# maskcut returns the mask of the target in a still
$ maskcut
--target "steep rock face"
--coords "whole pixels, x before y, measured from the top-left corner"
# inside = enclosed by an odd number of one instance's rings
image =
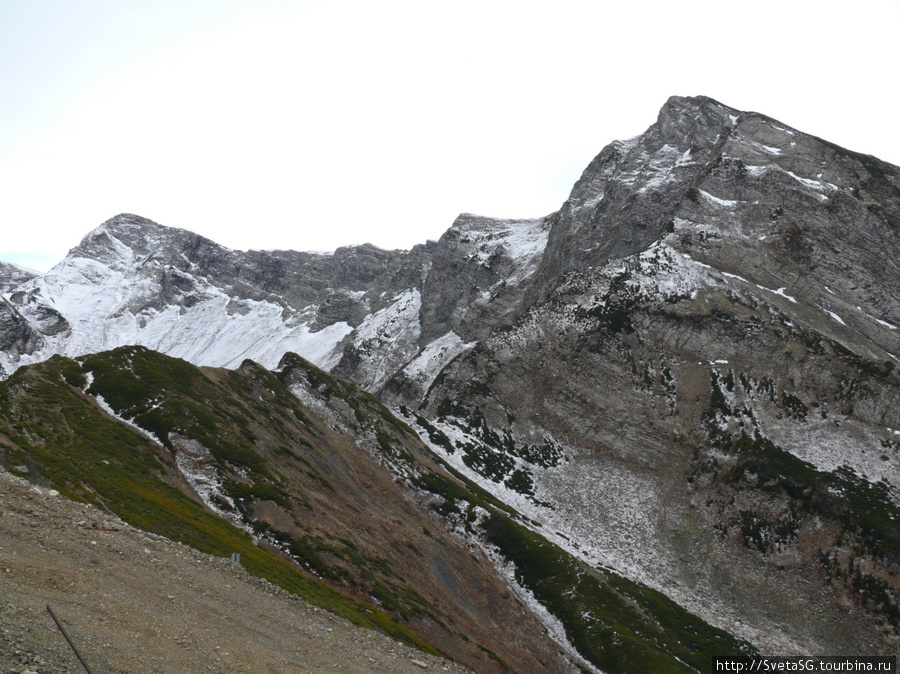
[[[28,322],[11,303],[4,298],[0,297],[0,349],[14,357],[31,354],[43,345],[43,340],[40,334],[31,327]]]
[[[525,284],[542,258],[550,227],[549,219],[516,221],[512,220],[499,220],[463,214],[433,247],[431,267],[423,285],[422,328],[422,345],[452,330],[465,341],[484,338],[495,328],[515,318],[521,313]]]
[[[10,294],[9,299],[11,304],[15,305],[17,309],[40,334],[50,337],[62,334],[67,334],[70,329],[69,323],[62,314],[44,301],[38,288],[29,291],[18,290]]]
[[[434,447],[501,497],[515,502],[588,562],[623,570],[665,591],[706,618],[772,652],[890,652],[896,648],[900,585],[896,572],[900,494],[898,342],[900,170],[801,133],[759,114],[738,112],[708,99],[671,99],[646,135],[607,147],[589,167],[553,223],[545,255],[529,289],[530,310],[509,330],[495,333],[444,367],[418,409],[453,442]],[[397,377],[398,403],[417,404]]]
[[[610,144],[587,167],[564,205],[556,215],[545,255],[529,296],[533,300],[545,298],[561,275],[571,270],[593,266],[643,250],[669,227],[676,209],[688,190],[720,152],[734,124],[732,120],[738,113],[709,99],[684,99],[672,97],[660,111],[658,121],[643,134],[635,138]]]
[[[0,355],[0,378],[6,378],[10,373],[5,366],[17,361],[22,356],[29,356],[43,347],[45,343],[39,328],[31,324],[17,305],[21,302],[11,302],[11,293],[20,285],[35,277],[36,273],[21,268],[16,265],[0,262]],[[15,369],[9,366],[9,370]]]
[[[836,301],[866,307],[874,317],[899,325],[896,302],[876,288],[898,279],[898,260],[882,251],[896,249],[900,227],[900,194],[896,168],[869,156],[856,154],[795,130],[759,114],[741,112],[705,98],[671,98],[662,109],[658,120],[643,136],[610,145],[589,165],[558,215],[529,298],[545,298],[561,275],[569,270],[594,266],[643,250],[667,231],[679,229],[679,247],[693,251],[700,261],[715,260],[722,269],[756,270],[745,277],[770,288],[794,284],[809,303],[826,306]]]
[[[390,379],[392,388],[407,387],[406,397],[417,397],[447,360],[495,329],[510,325],[524,310],[528,284],[543,255],[550,224],[547,218],[531,220],[500,220],[465,214],[460,216],[440,240],[415,249],[427,263],[421,281],[405,293],[395,296],[391,306],[366,318],[350,336],[334,372],[377,393]]]
[[[853,344],[861,355],[881,359],[886,351],[896,354],[900,351],[900,309],[895,289],[900,278],[900,265],[892,252],[900,246],[900,179],[897,168],[868,156],[855,154],[755,114],[740,115],[721,152],[676,214],[677,247],[698,259],[769,289],[787,288],[798,303],[815,313],[811,321],[823,313],[832,316],[835,330],[844,325],[863,338]]]
[[[38,275],[37,273],[20,267],[16,265],[0,261],[0,294],[9,292],[22,283]]]

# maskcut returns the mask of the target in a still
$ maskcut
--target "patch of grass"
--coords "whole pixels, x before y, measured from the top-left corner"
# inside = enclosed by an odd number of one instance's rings
[[[169,449],[174,451],[172,434],[181,434],[201,442],[219,460],[259,475],[267,474],[266,460],[254,449],[252,433],[236,433],[220,422],[216,415],[229,400],[223,400],[221,387],[216,387],[195,365],[137,346],[126,346],[104,353],[84,358],[81,367],[83,372],[93,374],[94,380],[87,392],[102,397],[117,414],[153,434]],[[243,407],[234,401],[233,407]]]
[[[787,412],[788,416],[798,421],[805,421],[809,411],[807,406],[795,395],[782,392],[781,397],[781,402],[783,407]]]
[[[501,658],[491,649],[487,648],[480,644],[478,644],[478,648],[483,652],[490,658],[496,662],[505,670],[509,670],[509,667],[505,661]]]
[[[751,510],[740,511],[740,531],[746,545],[756,549],[763,553],[774,551],[790,543],[796,541],[800,523],[797,517],[792,513],[785,517],[771,518],[761,513]]]
[[[705,412],[704,417],[707,421],[712,421],[716,419],[718,415],[729,416],[732,412],[725,396],[720,387],[718,375],[714,371],[711,375],[711,391],[709,404]]]
[[[503,484],[508,488],[521,494],[529,496],[534,496],[534,483],[531,474],[520,468],[512,472]]]
[[[87,378],[79,365],[74,362],[66,362],[61,368],[61,374],[63,378],[68,384],[77,388],[82,389],[87,385]]]
[[[453,454],[455,450],[449,438],[441,431],[433,425],[423,416],[417,414],[416,419],[417,423],[427,432],[430,441],[436,445],[444,448],[449,454]]]
[[[275,503],[287,511],[292,511],[293,505],[290,497],[286,492],[270,482],[244,483],[229,479],[224,481],[223,487],[228,494],[237,501],[243,502],[257,500],[268,500]]]
[[[415,463],[413,456],[399,443],[394,441],[392,437],[380,426],[376,428],[376,440],[379,446],[385,455],[394,459],[411,465]]]
[[[528,589],[563,624],[568,638],[583,656],[605,672],[679,672],[706,671],[713,655],[751,653],[750,646],[711,626],[684,610],[660,593],[611,573],[601,574],[592,571],[563,551],[523,526],[495,513],[490,516],[485,526],[486,536],[516,568],[516,580]]]
[[[604,672],[670,672],[705,671],[712,656],[753,652],[748,645],[711,626],[689,613],[661,594],[611,573],[602,575],[588,568],[573,557],[495,507],[493,497],[485,498],[479,495],[480,488],[458,475],[462,485],[439,474],[429,473],[418,478],[414,483],[420,488],[444,497],[457,513],[462,514],[461,505],[478,506],[489,512],[484,527],[485,537],[509,561],[515,564],[517,581],[530,590],[541,603],[563,624],[568,638],[583,656]]]

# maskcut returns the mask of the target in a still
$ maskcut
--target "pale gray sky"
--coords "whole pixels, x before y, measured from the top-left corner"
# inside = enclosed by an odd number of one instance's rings
[[[846,147],[900,164],[899,95],[896,79],[900,0],[711,2],[465,0],[438,2],[423,0],[0,0],[0,259],[46,269],[102,221],[123,210],[195,231],[230,247],[323,250],[365,242],[400,249],[441,236],[460,211],[500,217],[537,217],[558,209],[586,164],[611,140],[635,136],[651,124],[668,96],[706,94],[738,109],[755,110]]]

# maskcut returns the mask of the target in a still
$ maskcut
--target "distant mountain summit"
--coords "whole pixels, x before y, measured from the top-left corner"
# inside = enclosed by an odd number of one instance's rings
[[[506,221],[462,215],[444,237],[406,251],[385,251],[370,245],[340,248],[330,254],[283,251],[233,251],[185,230],[165,227],[134,214],[118,214],[87,235],[61,262],[43,276],[11,280],[4,340],[20,345],[0,352],[0,364],[8,375],[19,364],[37,362],[55,353],[74,356],[137,343],[203,365],[235,367],[248,357],[272,368],[288,350],[300,353],[329,370],[346,355],[351,363],[359,350],[378,350],[395,368],[372,376],[382,382],[432,341],[455,329],[464,334],[487,335],[492,325],[520,313],[526,278],[533,272],[547,239],[548,228],[544,220]],[[382,329],[385,320],[406,325],[405,331]]]
[[[122,214],[108,220],[85,237],[64,260],[47,273],[17,286],[9,299],[28,344],[17,352],[4,354],[7,372],[18,362],[35,362],[55,353],[74,355],[98,351],[124,344],[140,344],[203,364],[236,367],[247,356],[273,367],[286,351],[300,351],[323,365],[335,359],[335,346],[372,307],[380,307],[384,275],[390,282],[399,271],[396,259],[407,256],[366,246],[340,249],[329,255],[288,252],[233,251],[191,232],[162,226],[138,215]],[[54,312],[61,319],[48,329],[35,318],[38,313]]]
[[[706,97],[673,97],[663,106],[655,123],[641,136],[609,144],[589,165],[558,212],[531,220],[502,220],[462,214],[440,238],[404,251],[385,251],[368,245],[337,249],[333,254],[230,250],[195,234],[130,215],[117,215],[92,232],[54,269],[32,278],[7,274],[0,309],[0,375],[56,355],[79,356],[125,345],[140,345],[199,364],[237,368],[246,358],[272,369],[291,351],[392,405],[445,462],[540,525],[543,535],[594,570],[612,569],[662,592],[713,624],[769,653],[896,652],[900,622],[900,491],[900,168],[853,152],[753,112],[738,111]]]

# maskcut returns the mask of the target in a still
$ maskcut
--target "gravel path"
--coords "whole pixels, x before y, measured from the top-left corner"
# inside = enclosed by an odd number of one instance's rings
[[[0,470],[0,674],[16,673],[85,672],[45,608],[49,602],[94,674],[157,672],[244,672],[248,673],[355,672],[413,673],[469,671],[454,664],[408,648],[380,634],[360,628],[251,575],[229,560],[202,554],[186,546],[140,531],[93,507],[69,501],[53,492],[39,488]]]

